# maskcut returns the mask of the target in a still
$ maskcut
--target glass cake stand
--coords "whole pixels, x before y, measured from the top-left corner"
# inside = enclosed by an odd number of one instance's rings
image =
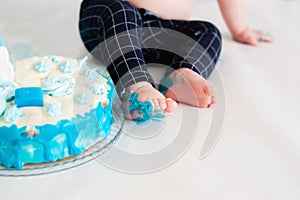
[[[35,176],[48,174],[55,173],[74,168],[80,166],[89,162],[97,158],[109,150],[112,145],[116,142],[119,137],[124,124],[124,118],[123,113],[120,106],[120,101],[116,97],[113,106],[112,110],[114,119],[114,123],[111,128],[111,132],[107,138],[99,140],[99,141],[83,153],[79,155],[70,157],[60,161],[52,162],[37,164],[25,164],[22,170],[8,169],[1,165],[0,168],[0,176],[13,177]]]

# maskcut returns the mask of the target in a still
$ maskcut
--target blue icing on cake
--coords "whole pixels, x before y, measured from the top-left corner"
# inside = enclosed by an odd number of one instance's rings
[[[112,115],[109,107],[103,108],[101,103],[99,103],[98,107],[85,114],[84,116],[76,116],[75,118],[68,120],[62,120],[54,125],[46,124],[42,126],[38,126],[34,127],[41,133],[34,137],[30,137],[24,133],[26,132],[26,127],[19,128],[14,125],[7,127],[0,127],[1,136],[0,137],[0,163],[9,168],[13,167],[17,169],[22,169],[24,163],[35,163],[55,161],[74,155],[80,154],[99,138],[102,137],[106,138],[110,132],[113,121]],[[28,159],[31,152],[24,147],[31,145],[33,149],[38,149],[32,153],[30,159]],[[83,137],[85,141],[91,141],[87,143],[81,142]],[[99,125],[101,121],[103,126]]]
[[[18,67],[32,66],[39,58],[32,58],[17,62],[16,67],[15,82],[17,82],[18,88],[34,87],[42,87],[43,91],[44,99],[45,103],[44,107],[25,107],[17,108],[13,100],[15,96],[7,95],[12,93],[6,88],[0,97],[0,109],[3,113],[0,117],[0,163],[7,168],[23,169],[25,164],[35,164],[47,162],[52,162],[80,154],[99,141],[106,138],[110,133],[111,127],[114,122],[112,114],[112,104],[114,97],[114,87],[107,77],[99,75],[99,83],[106,86],[105,95],[96,95],[92,98],[88,100],[88,104],[93,99],[94,106],[83,112],[74,112],[73,108],[73,104],[80,106],[85,104],[87,100],[84,92],[90,89],[88,84],[85,88],[81,88],[81,93],[74,94],[73,88],[75,84],[74,80],[65,84],[57,80],[71,80],[73,77],[80,76],[79,71],[80,66],[74,65],[74,70],[73,74],[66,74],[55,69],[59,68],[59,64],[44,58],[46,63],[48,64],[50,77],[46,77],[36,73],[34,68],[29,67],[27,76],[18,71]],[[44,79],[53,80],[48,83],[43,89],[42,85]],[[70,59],[57,56],[57,59],[63,62]],[[76,64],[76,59],[71,61]],[[78,78],[86,78],[84,75]],[[17,87],[13,87],[13,92]]]
[[[23,107],[32,107],[37,106],[41,107],[44,106],[44,101],[42,89],[39,87],[27,87],[25,88],[19,88],[15,90],[15,103],[18,108]]]

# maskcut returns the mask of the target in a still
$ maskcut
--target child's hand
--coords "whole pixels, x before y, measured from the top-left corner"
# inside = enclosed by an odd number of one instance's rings
[[[259,42],[268,42],[268,43],[273,41],[273,39],[270,35],[263,32],[259,30],[254,30],[247,28],[246,29],[238,34],[233,36],[233,39],[237,41],[237,42],[244,43],[250,45],[256,46]]]

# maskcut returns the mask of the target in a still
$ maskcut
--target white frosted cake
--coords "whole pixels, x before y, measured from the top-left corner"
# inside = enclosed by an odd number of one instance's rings
[[[80,154],[101,139],[106,138],[110,132],[113,121],[112,112],[113,91],[114,87],[107,77],[101,75],[93,68],[86,66],[86,59],[79,60],[58,56],[46,56],[44,57],[35,57],[23,60],[16,63],[14,73],[13,80],[0,79],[0,163],[8,168],[22,169],[24,164],[51,162],[67,158],[71,156]]]

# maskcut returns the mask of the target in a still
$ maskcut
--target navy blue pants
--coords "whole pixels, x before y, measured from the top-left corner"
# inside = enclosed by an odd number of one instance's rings
[[[219,57],[221,49],[221,35],[218,29],[212,23],[201,21],[171,20],[166,20],[159,17],[147,10],[143,9],[138,9],[128,2],[120,0],[84,0],[81,5],[79,26],[82,39],[87,49],[104,63],[116,87],[118,94],[132,84],[142,81],[147,81],[154,85],[154,81],[148,71],[146,65],[150,63],[156,63],[166,65],[173,69],[185,67],[193,70],[205,78],[208,78],[215,66]]]

